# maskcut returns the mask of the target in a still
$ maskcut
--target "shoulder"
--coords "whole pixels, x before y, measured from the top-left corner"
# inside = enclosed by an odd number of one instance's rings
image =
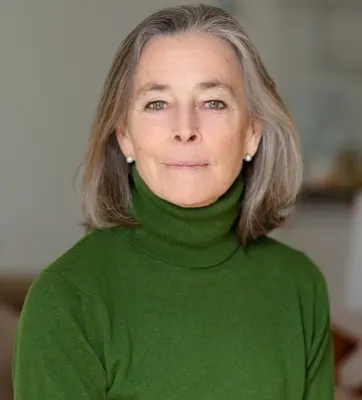
[[[90,295],[99,294],[106,291],[109,284],[110,280],[115,279],[115,274],[119,272],[126,263],[130,251],[128,241],[124,240],[126,230],[115,228],[110,229],[98,230],[91,232],[78,241],[75,245],[44,269],[35,280],[36,286],[56,286],[58,282],[63,282],[61,286],[71,288],[86,295]]]
[[[251,244],[246,250],[246,254],[251,266],[256,272],[259,281],[266,293],[270,293],[270,299],[276,299],[281,308],[287,315],[297,319],[303,328],[307,349],[311,347],[314,341],[315,331],[327,332],[330,324],[330,311],[328,291],[326,281],[319,267],[303,252],[288,246],[269,237],[266,237]]]
[[[85,343],[82,337],[86,336],[87,343],[91,345],[97,355],[102,358],[103,342],[108,335],[110,327],[109,317],[105,295],[111,281],[115,281],[115,277],[108,270],[108,265],[114,266],[114,249],[118,242],[122,245],[122,235],[116,234],[110,230],[104,230],[91,233],[83,238],[68,251],[43,270],[32,283],[26,297],[19,322],[19,333],[18,341],[23,348],[32,348],[36,351],[42,352],[46,345],[53,346],[60,342],[64,348],[65,340],[70,345],[74,343]],[[35,346],[40,345],[40,350]]]
[[[289,302],[300,309],[303,314],[305,319],[312,321],[315,317],[317,312],[320,316],[323,314],[324,318],[328,318],[329,310],[329,299],[327,286],[325,278],[322,272],[312,259],[303,252],[282,243],[269,237],[265,237],[252,243],[246,250],[247,257],[252,267],[256,270],[260,281],[263,281],[273,292],[278,292],[278,296],[285,303]]]
[[[321,285],[325,285],[325,279],[320,269],[311,258],[301,251],[289,246],[269,237],[264,237],[251,243],[246,249],[246,254],[249,260],[253,263],[257,263],[259,267],[266,273],[285,276],[286,278],[296,280],[301,284],[309,284],[313,282]]]

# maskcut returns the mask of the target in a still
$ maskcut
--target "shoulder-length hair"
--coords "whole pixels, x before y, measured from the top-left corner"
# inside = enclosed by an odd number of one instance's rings
[[[115,127],[125,121],[133,76],[143,48],[153,37],[161,35],[173,35],[191,31],[207,33],[221,39],[232,47],[240,63],[248,108],[251,117],[259,121],[262,128],[262,138],[256,155],[250,163],[244,163],[243,171],[245,184],[238,227],[238,233],[242,244],[246,245],[249,240],[263,236],[281,224],[290,213],[300,187],[302,178],[302,164],[298,138],[293,123],[285,106],[277,92],[275,84],[264,67],[259,53],[238,21],[222,9],[206,5],[184,5],[163,9],[154,13],[140,23],[124,40],[116,55],[107,77],[94,122],[88,149],[83,165],[83,177],[82,204],[87,226],[91,228],[103,228],[115,226],[130,226],[136,223],[128,214],[129,203],[131,199],[130,170],[116,140]]]

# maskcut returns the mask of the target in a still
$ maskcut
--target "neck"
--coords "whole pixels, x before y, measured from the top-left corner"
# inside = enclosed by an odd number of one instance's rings
[[[235,227],[240,211],[240,199],[243,187],[243,180],[239,176],[229,190],[214,203],[208,206],[199,208],[184,208],[170,203],[156,196],[143,181],[134,166],[132,173],[134,183],[132,193],[131,214],[140,222],[140,226],[131,232],[131,240],[139,247],[150,255],[166,262],[179,265],[200,267],[220,264],[232,255],[240,245],[236,233]]]

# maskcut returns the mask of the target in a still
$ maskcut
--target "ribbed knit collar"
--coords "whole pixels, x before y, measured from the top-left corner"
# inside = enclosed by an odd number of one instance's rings
[[[196,267],[207,267],[217,265],[229,258],[240,246],[235,227],[240,211],[240,200],[243,188],[243,181],[240,176],[227,192],[216,202],[207,207],[195,208],[183,208],[170,203],[156,196],[147,186],[138,174],[136,167],[132,169],[133,184],[131,206],[130,212],[141,224],[130,231],[130,240],[139,248],[150,256],[163,261],[181,266]]]

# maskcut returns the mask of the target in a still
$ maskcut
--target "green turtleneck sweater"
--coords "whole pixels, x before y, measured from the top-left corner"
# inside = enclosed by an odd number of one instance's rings
[[[14,373],[15,400],[102,400],[333,400],[333,364],[327,293],[324,280],[320,272],[305,255],[268,238],[256,241],[246,248],[240,247],[234,228],[238,215],[242,184],[238,180],[227,193],[213,205],[198,209],[184,209],[170,204],[152,194],[135,171],[131,213],[142,223],[136,228],[114,228],[90,233],[39,275],[28,294],[20,320],[15,352]]]

